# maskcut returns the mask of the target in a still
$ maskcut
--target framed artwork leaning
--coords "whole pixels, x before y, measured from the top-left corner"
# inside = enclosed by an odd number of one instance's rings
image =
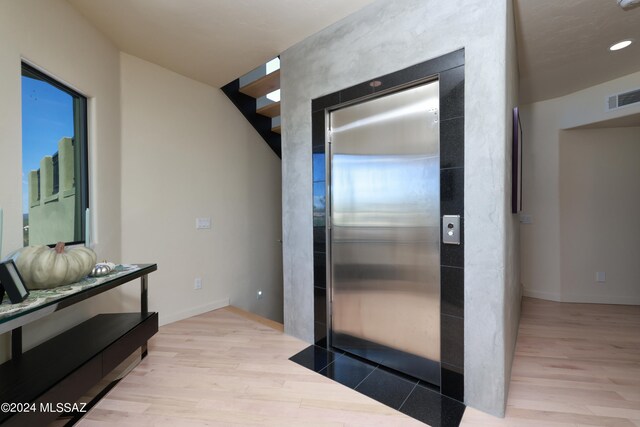
[[[5,291],[12,304],[20,303],[28,297],[29,291],[26,287],[22,278],[13,260],[8,260],[0,263],[0,302],[2,301]]]

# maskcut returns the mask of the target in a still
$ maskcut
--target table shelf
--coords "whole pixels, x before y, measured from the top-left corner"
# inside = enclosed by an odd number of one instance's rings
[[[0,412],[0,423],[8,423],[2,425],[39,425],[49,419],[58,415],[41,411],[42,404],[73,403],[88,389],[104,377],[158,331],[158,313],[120,313],[118,314],[100,314],[56,336],[24,353],[20,358],[7,361],[0,366],[0,403],[35,403],[36,411],[32,413],[14,413]]]
[[[33,291],[25,302],[11,306],[4,304],[0,307],[0,333],[12,331],[12,359],[0,365],[0,403],[31,404],[35,411],[23,412],[0,412],[0,425],[5,426],[45,425],[62,414],[50,409],[59,404],[73,404],[86,392],[97,384],[140,347],[142,357],[146,356],[147,342],[158,330],[158,314],[147,311],[147,274],[158,269],[155,264],[133,266],[100,279],[86,279],[58,293],[54,292]],[[22,348],[22,326],[62,309],[131,281],[141,278],[141,310],[137,313],[100,314],[66,331],[23,353]]]

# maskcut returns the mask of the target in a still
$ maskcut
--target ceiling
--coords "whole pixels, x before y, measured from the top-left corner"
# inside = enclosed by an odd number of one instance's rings
[[[374,1],[372,0],[164,0],[66,0],[116,44],[121,50],[215,87],[220,87],[277,55],[303,39]],[[522,104],[560,96],[640,70],[640,7],[626,12],[617,6],[617,0],[515,0],[515,9],[520,79],[520,100]],[[616,52],[608,51],[610,45],[627,37],[637,41],[626,49]],[[255,7],[261,4],[269,7]]]
[[[520,79],[520,100],[521,104],[557,97],[635,72],[640,70],[640,7],[624,12],[617,4],[617,0],[515,0],[515,8]],[[610,53],[609,46],[621,40],[629,38],[635,39],[635,43],[625,49]]]
[[[196,80],[216,87],[220,87],[273,58],[291,46],[372,2],[372,0],[127,0],[66,0],[123,51],[159,65]]]

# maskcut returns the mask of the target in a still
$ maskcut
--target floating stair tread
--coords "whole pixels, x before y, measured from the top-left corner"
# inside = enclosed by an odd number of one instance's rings
[[[272,118],[280,115],[280,102],[275,102],[267,105],[256,110],[256,114],[257,113],[264,116]]]
[[[271,131],[276,133],[281,134],[281,126],[280,125],[273,127],[271,130]]]
[[[277,70],[260,78],[240,88],[239,91],[242,93],[255,98],[259,98],[268,94],[280,88],[280,70]]]

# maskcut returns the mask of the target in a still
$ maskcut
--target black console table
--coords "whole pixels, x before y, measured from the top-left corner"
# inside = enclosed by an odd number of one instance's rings
[[[11,331],[12,359],[0,365],[0,404],[10,404],[0,412],[0,423],[4,426],[31,426],[44,425],[58,418],[60,405],[74,403],[136,350],[141,347],[143,358],[147,352],[147,342],[158,330],[158,315],[154,312],[149,312],[147,300],[148,274],[158,269],[156,264],[118,266],[115,271],[102,278],[87,278],[77,283],[49,290],[34,290],[25,301],[19,304],[0,304],[0,334]],[[98,315],[70,329],[23,353],[22,344],[22,326],[62,309],[139,278],[141,279],[141,309],[139,313],[123,313]]]

